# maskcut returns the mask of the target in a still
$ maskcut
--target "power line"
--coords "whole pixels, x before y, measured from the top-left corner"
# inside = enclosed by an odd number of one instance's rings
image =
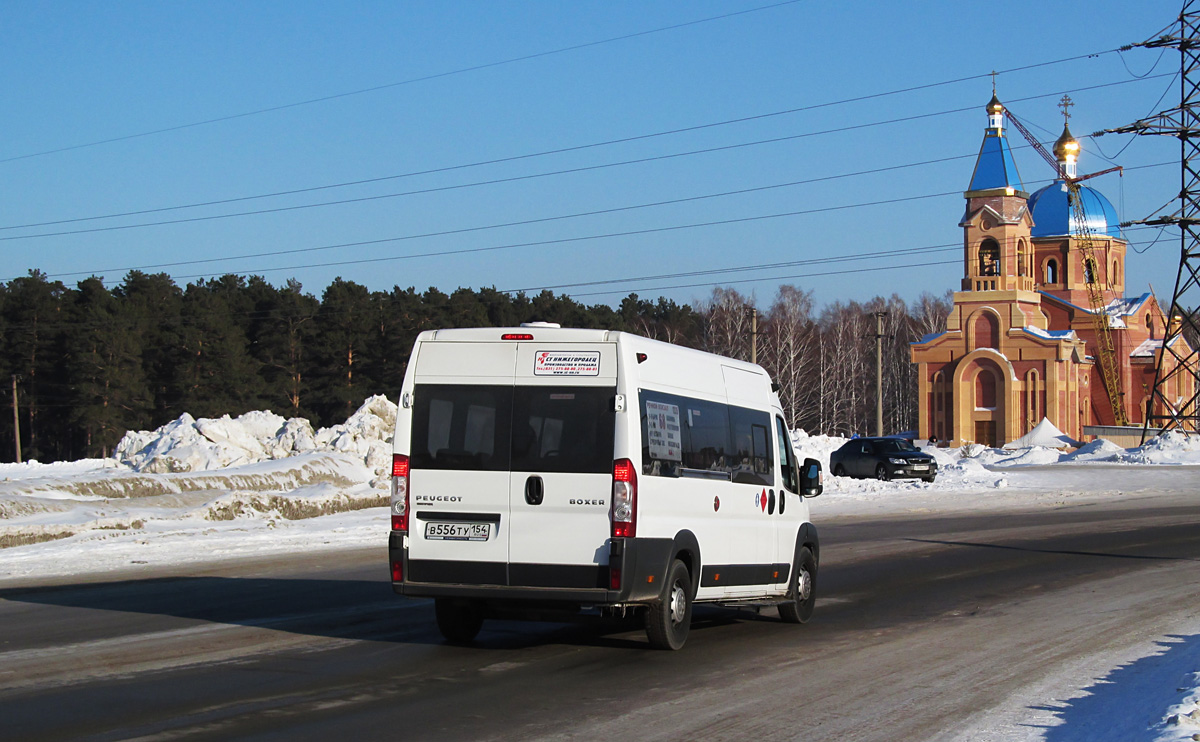
[[[781,213],[591,235],[470,248],[436,251],[378,258],[303,264],[282,267],[235,271],[236,275],[250,275],[287,270],[339,266],[478,253],[526,247],[532,247],[609,238],[633,236],[809,214],[957,194],[957,191],[905,198]],[[114,268],[47,274],[54,278],[105,273],[149,270],[253,258],[308,253],[350,247],[358,247],[448,235],[468,231],[481,231],[515,225],[507,223],[440,232],[399,236],[280,251]],[[550,221],[593,215],[597,212],[588,212],[581,214],[567,214],[533,221]],[[673,201],[614,208],[601,213],[652,207]],[[683,200],[700,200],[745,192],[733,191],[722,194],[708,194]],[[1130,171],[1165,166],[1172,162],[1125,168]],[[890,170],[943,161],[932,160],[925,162],[879,169]],[[180,279],[206,277],[212,273],[200,273],[175,276]],[[816,179],[821,180],[878,172],[874,170]],[[949,160],[975,156],[975,154],[942,159]],[[780,186],[767,186],[752,190],[760,190],[793,184],[784,184]],[[1050,182],[1042,179],[1033,183]]]
[[[518,289],[497,290],[501,293],[516,294],[527,292],[549,290],[567,287],[596,285],[647,280],[658,280],[705,275],[717,275],[762,270],[775,270],[803,265],[861,261],[892,257],[903,257],[962,249],[961,243],[942,244],[874,251],[839,256],[731,267],[668,274],[637,276],[610,280]],[[107,317],[102,319],[62,322],[18,323],[5,325],[8,330],[28,329],[34,327],[50,330],[69,328],[73,330],[90,329],[105,326],[131,327],[139,324],[141,320],[131,317]],[[309,314],[283,312],[277,308],[226,313],[230,316],[245,317],[252,321],[273,317],[282,318],[306,316]],[[201,320],[182,314],[179,319],[181,325],[195,325]],[[331,312],[318,305],[315,309],[325,315],[343,316],[354,312]],[[185,301],[183,293],[178,297],[181,303]]]
[[[621,237],[698,228],[850,208],[858,206],[892,203],[893,200],[804,211],[669,226],[574,237],[420,253],[382,258],[304,264],[284,267],[237,271],[236,275],[250,275],[288,270],[448,256]],[[280,251],[124,267],[46,274],[50,279],[82,275],[93,275],[117,272],[141,271],[253,258],[308,253],[350,247],[360,247],[441,235],[443,233],[433,233],[391,237]],[[1152,165],[1136,166],[1126,169],[1135,170],[1164,166],[1174,163],[1160,163]],[[933,160],[925,162],[879,169],[890,170],[942,161]],[[814,180],[824,180],[878,171],[863,171],[839,176],[828,176]],[[180,279],[198,278],[213,275],[208,273],[175,276]],[[957,191],[915,197],[922,198],[951,195]],[[712,194],[693,198],[695,200],[729,194]],[[480,230],[508,225],[492,225],[471,229]],[[576,215],[565,215],[551,219],[569,218]],[[652,204],[643,205],[623,208],[641,208]],[[951,160],[974,155],[942,159]]]
[[[818,273],[810,273],[787,276],[776,276],[720,282],[720,285],[727,285],[751,283],[766,281],[782,281],[858,273],[872,272],[922,267],[951,265],[960,263],[960,260],[949,260],[867,268],[860,268],[837,271],[830,271]],[[641,291],[661,291],[686,288],[693,288],[719,285],[709,282],[684,284],[615,291],[606,291],[572,294],[571,298],[631,293],[637,293]]]
[[[717,275],[794,267],[856,261],[879,257],[904,256],[921,253],[960,251],[964,247],[959,243],[947,243],[947,244],[864,253],[746,266],[739,266],[664,274],[600,280],[513,289],[501,289],[503,293],[516,293],[584,287],[644,280],[661,280],[710,275]]]
[[[710,17],[541,52],[457,69],[351,91],[214,118],[117,137],[0,159],[0,164],[20,160],[188,129],[211,124],[235,120],[379,91],[388,89],[517,63],[601,45],[683,28],[798,3],[801,0],[785,0],[776,3]]]
[[[1,237],[1,241],[63,236],[217,220],[327,207],[529,180],[652,162],[796,140],[973,111],[977,105],[960,108],[753,141],[581,167],[453,185],[306,204],[133,224]],[[894,91],[807,107],[656,133],[474,163],[430,169],[380,177],[250,196],[208,201],[182,205],[16,225],[0,226],[0,231],[77,223],[209,206],[225,205],[253,200],[314,192],[514,161],[697,130],[895,94]],[[1173,75],[1164,73],[1156,76],[1114,82],[1015,99],[1011,102],[1016,103],[1099,89]],[[902,92],[922,88],[909,88]]]
[[[974,110],[976,106],[947,111],[918,115],[885,121],[845,126],[832,129],[677,153],[527,175],[388,194],[381,194],[310,204],[278,207],[226,214],[212,215],[145,223],[2,237],[0,241],[10,241],[114,231],[251,216],[357,203],[514,182],[664,160],[774,143],[877,126],[885,125]],[[650,205],[665,205],[784,186],[768,186],[761,188],[659,202]],[[599,214],[607,211],[581,213],[582,216]],[[953,157],[942,160],[960,159]]]
[[[211,258],[119,268],[110,268],[86,271],[78,271],[50,274],[55,277],[176,267],[234,260],[314,252],[347,247],[358,247],[375,244],[443,235],[443,233],[432,233],[379,239],[305,248],[300,248],[217,258]],[[627,210],[676,204],[763,191],[910,168],[970,158],[976,155],[969,154],[835,175],[703,195],[682,198],[668,201],[619,207],[613,210]],[[563,215],[551,219],[563,219],[594,215],[608,211]],[[410,257],[431,257],[456,253],[453,251],[430,253]],[[504,224],[480,227],[475,229],[487,229],[513,225]],[[543,242],[525,243],[519,246],[547,244]],[[626,236],[632,233],[616,233],[612,236]]]
[[[654,275],[635,276],[615,279],[500,290],[509,294],[638,281],[661,280],[706,275],[715,275],[764,270],[892,257],[907,257],[922,254],[962,250],[961,242],[939,244],[810,259]],[[140,320],[130,317],[110,317],[89,321],[22,323],[9,323],[6,328],[13,331],[37,327],[48,330],[69,328],[73,330],[88,329],[104,326],[116,326],[131,327],[139,324]],[[323,316],[344,316],[353,314],[353,310],[331,311],[323,307],[316,298],[306,294],[319,304],[310,312],[287,312],[278,307],[225,313],[229,316],[245,317],[252,321],[274,317],[280,319],[308,316],[319,313]],[[812,273],[787,277],[764,277],[731,282],[727,281],[691,284],[680,288],[718,285],[722,283],[755,282],[830,275],[897,268],[956,264],[958,260],[931,263],[910,264],[816,274]],[[198,324],[199,320],[188,315],[180,315],[178,319],[181,326]],[[1127,231],[1141,231],[1157,229],[1161,235],[1161,228],[1146,226],[1134,226]],[[608,292],[596,292],[574,296],[609,295],[624,292],[615,290]],[[177,297],[181,303],[186,301],[184,292]],[[1137,243],[1126,241],[1130,246]]]
[[[551,240],[510,245],[469,248],[437,252],[436,256],[478,253],[521,247],[572,242],[620,236],[629,236],[759,221],[818,213],[905,202],[955,195],[960,195],[960,190],[942,193],[928,194],[844,205],[728,219],[682,225],[634,230],[628,232]],[[368,264],[410,259],[416,257],[428,257],[434,255],[405,255],[278,267],[235,272],[235,275],[258,275],[263,273],[325,267]],[[182,279],[207,276],[211,274],[177,276]],[[396,238],[411,239],[416,237]]]

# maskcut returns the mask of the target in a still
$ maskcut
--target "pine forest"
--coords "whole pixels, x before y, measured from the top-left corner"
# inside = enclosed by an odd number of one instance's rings
[[[618,306],[581,304],[569,297],[546,291],[534,296],[462,288],[448,295],[436,289],[376,291],[338,278],[317,297],[293,280],[278,288],[260,277],[225,276],[178,286],[168,275],[134,272],[111,289],[92,277],[71,288],[38,272],[0,284],[1,372],[10,409],[15,399],[23,460],[53,461],[107,456],[127,430],[151,429],[188,413],[199,419],[266,409],[287,417],[306,417],[319,427],[342,421],[372,394],[397,397],[413,341],[420,331],[456,327],[513,326],[532,321],[556,322],[564,326],[627,331],[744,360],[754,357],[771,373],[793,426],[813,433],[848,435],[874,433],[876,313],[883,312],[883,393],[885,432],[911,431],[917,420],[915,368],[909,359],[909,344],[944,327],[951,297],[925,294],[910,305],[898,296],[815,307],[811,292],[784,285],[766,305],[729,288],[715,288],[707,299],[685,306],[663,298],[651,302],[631,293]],[[0,461],[14,461],[14,414],[0,414]]]

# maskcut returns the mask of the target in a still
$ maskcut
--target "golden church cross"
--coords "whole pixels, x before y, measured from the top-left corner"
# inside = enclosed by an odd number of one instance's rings
[[[1064,118],[1064,124],[1068,121],[1071,116],[1069,112],[1069,107],[1075,106],[1069,95],[1064,94],[1058,105],[1058,107],[1062,109]]]

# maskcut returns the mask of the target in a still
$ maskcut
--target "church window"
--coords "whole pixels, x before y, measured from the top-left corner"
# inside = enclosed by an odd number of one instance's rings
[[[1027,276],[1027,259],[1028,259],[1025,241],[1021,239],[1018,243],[1018,253],[1017,258],[1018,276]]]
[[[1038,371],[1030,368],[1026,375],[1027,404],[1026,411],[1026,429],[1030,430],[1043,418],[1042,406],[1042,397],[1039,387],[1040,381]]]
[[[1045,284],[1058,284],[1058,264],[1056,260],[1052,258],[1046,262],[1045,269]]]
[[[973,348],[988,348],[999,349],[999,341],[1000,331],[998,319],[990,312],[982,311],[976,317],[973,324]]]
[[[976,376],[975,385],[975,405],[977,409],[995,409],[997,405],[997,383],[995,374],[987,368],[981,368]]]
[[[1084,267],[1084,279],[1086,283],[1097,283],[1097,277],[1096,264],[1094,260],[1089,258],[1085,260]]]
[[[979,258],[979,275],[986,276],[992,276],[999,275],[999,246],[993,239],[987,239],[981,243],[978,254]]]
[[[1119,268],[1119,262],[1114,259],[1112,267],[1112,272],[1110,281],[1111,285],[1115,286],[1119,283],[1120,279]]]

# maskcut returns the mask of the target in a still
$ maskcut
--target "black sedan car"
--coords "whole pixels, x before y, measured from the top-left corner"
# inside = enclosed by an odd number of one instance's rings
[[[931,456],[922,452],[905,439],[883,437],[879,438],[857,438],[851,440],[830,455],[830,470],[833,475],[866,478],[872,477],[885,481],[901,477],[920,478],[927,482],[933,482],[937,472],[937,464]]]

